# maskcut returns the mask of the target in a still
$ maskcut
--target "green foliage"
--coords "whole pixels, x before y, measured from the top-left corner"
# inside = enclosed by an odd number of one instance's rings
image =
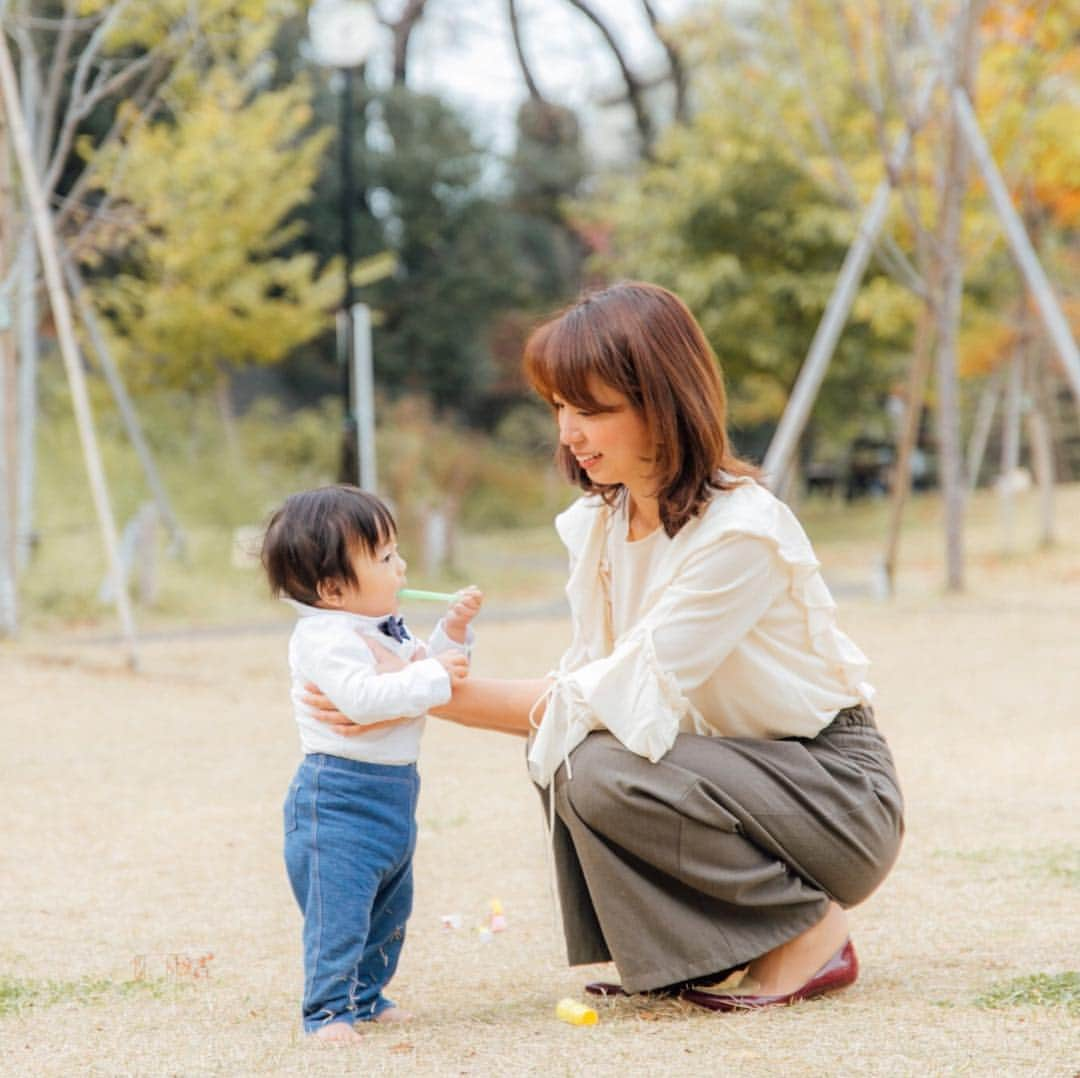
[[[476,529],[502,528],[541,523],[561,508],[559,486],[549,465],[538,469],[537,455],[524,446],[511,448],[506,442],[493,441],[452,422],[436,418],[425,397],[409,396],[381,406],[378,434],[379,486],[394,503],[399,527],[407,543],[417,550],[425,514],[436,508]],[[540,461],[551,455],[542,452]]]
[[[290,474],[315,478],[333,476],[337,470],[339,453],[338,434],[342,429],[343,419],[340,398],[326,398],[315,405],[287,415],[279,402],[268,396],[257,400],[241,421],[246,456],[256,462],[266,462],[274,469],[283,469]]]
[[[516,269],[527,289],[533,305],[549,306],[564,301],[579,288],[585,251],[583,243],[566,218],[566,201],[577,196],[588,171],[579,122],[572,110],[546,102],[528,99],[520,106],[516,120],[516,143],[507,169],[511,187],[510,224],[515,250]]]
[[[566,107],[528,98],[520,107],[516,119],[517,138],[510,166],[514,203],[521,211],[558,221],[562,220],[561,201],[576,194],[587,172],[587,165],[583,150],[580,125],[574,112]]]
[[[264,399],[236,422],[236,444],[230,446],[212,401],[205,395],[175,391],[149,394],[139,402],[140,415],[164,485],[188,543],[184,561],[166,556],[167,536],[159,527],[158,596],[154,607],[137,609],[140,628],[181,620],[201,624],[266,621],[287,612],[271,598],[252,558],[251,540],[239,541],[236,529],[256,529],[287,494],[336,481],[342,423],[339,399],[330,398],[313,407],[290,412]],[[423,521],[429,510],[440,509],[470,529],[535,525],[556,545],[549,523],[571,494],[555,475],[546,449],[533,457],[435,418],[424,398],[407,398],[378,405],[379,491],[393,500],[407,558],[421,557]],[[19,580],[24,625],[90,625],[113,615],[97,598],[106,565],[66,386],[56,356],[48,356],[42,370],[42,415],[38,430],[40,471],[35,517],[39,540],[26,573]],[[99,379],[91,378],[90,388],[114,515],[121,530],[152,497],[118,416]],[[457,568],[475,577],[507,541],[492,538],[476,555],[458,555]],[[508,592],[519,586],[512,566],[500,571],[499,583]]]
[[[122,5],[113,0],[79,0],[77,13],[83,17],[102,15],[114,18],[107,39],[107,52],[114,53],[160,48],[165,42],[179,46],[191,37],[197,37],[204,48],[217,57],[228,56],[249,62],[254,60],[267,45],[277,22],[297,9],[299,0],[202,0],[195,6],[188,0],[138,0]]]
[[[1071,1016],[1080,1016],[1080,972],[1068,971],[1060,974],[1039,973],[1013,979],[993,987],[978,996],[975,1002],[980,1007],[992,1009],[1021,1006],[1062,1009]]]
[[[96,184],[108,190],[125,224],[118,227],[114,216],[100,242],[121,270],[97,278],[93,285],[96,303],[106,316],[128,379],[133,387],[196,387],[216,380],[224,370],[250,363],[274,363],[322,330],[340,293],[340,283],[329,266],[318,273],[312,253],[276,254],[296,233],[287,218],[307,199],[329,134],[306,134],[312,119],[308,90],[303,83],[250,96],[239,76],[222,66],[212,69],[174,121],[137,126],[121,144],[98,153]]]
[[[592,263],[604,275],[638,277],[667,286],[684,298],[698,318],[726,373],[734,424],[749,426],[778,418],[822,315],[853,233],[852,215],[829,196],[771,132],[723,113],[723,103],[665,141],[656,163],[637,176],[613,179],[582,211],[610,226],[610,250]],[[823,424],[849,421],[880,406],[880,399],[897,370],[906,336],[904,320],[887,317],[865,302],[855,310],[843,336],[819,402],[818,415]],[[889,313],[902,301],[895,286],[881,279],[871,284],[877,297],[887,296]]]
[[[461,119],[438,99],[397,88],[378,98],[378,109],[386,142],[378,151],[369,151],[367,164],[371,186],[384,193],[385,214],[381,221],[385,244],[398,255],[398,274],[370,288],[371,299],[382,315],[375,334],[375,370],[380,386],[391,394],[426,394],[438,411],[476,409],[493,373],[485,331],[495,313],[517,301],[519,289],[505,222],[495,201],[481,192],[482,155]]]
[[[557,443],[557,433],[550,408],[545,404],[534,398],[510,409],[499,422],[494,434],[496,444],[502,449],[516,457],[537,459],[546,457],[554,460]]]

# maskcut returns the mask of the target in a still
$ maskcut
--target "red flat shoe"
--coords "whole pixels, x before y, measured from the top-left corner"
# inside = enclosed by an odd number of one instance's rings
[[[777,1006],[784,1006],[847,987],[857,980],[859,966],[854,948],[849,938],[838,952],[821,967],[804,985],[790,993],[778,995],[747,995],[712,993],[701,988],[687,988],[680,993],[680,1000],[698,1005],[707,1009],[719,1012],[754,1010]]]

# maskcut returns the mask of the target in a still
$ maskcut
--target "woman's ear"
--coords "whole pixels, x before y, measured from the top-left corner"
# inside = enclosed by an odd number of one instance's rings
[[[338,578],[327,578],[319,581],[316,587],[316,592],[321,605],[333,609],[340,609],[344,602],[342,583]]]

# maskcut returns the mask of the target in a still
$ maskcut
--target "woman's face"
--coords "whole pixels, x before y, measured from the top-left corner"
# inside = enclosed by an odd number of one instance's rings
[[[574,406],[556,395],[553,401],[557,418],[560,444],[566,446],[594,483],[602,485],[622,484],[635,496],[651,496],[654,447],[643,417],[622,393],[595,379],[590,382],[589,390],[597,402],[613,410],[596,412]]]

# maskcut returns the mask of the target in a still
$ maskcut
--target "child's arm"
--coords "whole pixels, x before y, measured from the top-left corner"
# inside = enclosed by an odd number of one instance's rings
[[[433,631],[429,640],[429,650],[433,655],[452,649],[469,651],[473,641],[473,634],[469,624],[477,616],[483,601],[483,593],[473,585],[458,593],[447,612]]]
[[[318,626],[306,632],[300,643],[297,656],[305,680],[316,684],[341,712],[354,722],[368,727],[374,723],[406,717],[417,717],[450,699],[452,674],[444,662],[432,659],[402,665],[400,669],[380,673],[372,649],[351,627],[331,624]]]

